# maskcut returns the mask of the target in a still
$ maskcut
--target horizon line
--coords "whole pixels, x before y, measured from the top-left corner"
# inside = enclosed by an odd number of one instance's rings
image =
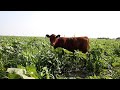
[[[10,36],[23,37],[46,37],[42,35],[37,36],[39,35],[0,35],[1,36]],[[91,38],[112,38],[110,37],[100,36],[102,37],[88,37]],[[69,36],[72,37],[79,37],[77,36],[73,35],[75,36]],[[119,36],[117,37],[113,37],[115,38],[119,38]],[[64,36],[65,38],[65,35],[61,36],[63,37]],[[87,36],[87,35],[86,34],[86,36]]]

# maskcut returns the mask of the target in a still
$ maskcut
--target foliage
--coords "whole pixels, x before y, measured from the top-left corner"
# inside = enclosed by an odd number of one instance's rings
[[[76,50],[75,49],[75,53],[73,53],[65,49],[61,48],[57,48],[55,49],[51,46],[48,38],[38,37],[25,37],[5,36],[0,36],[0,77],[1,79],[5,78],[12,79],[24,79],[27,77],[29,77],[37,79],[119,79],[120,77],[120,42],[119,40],[109,39],[90,39],[90,48],[89,52],[85,54],[80,51]],[[6,72],[9,68],[17,70],[18,68],[19,70],[24,69],[25,73],[19,74],[18,75],[18,71],[13,72],[15,73]]]

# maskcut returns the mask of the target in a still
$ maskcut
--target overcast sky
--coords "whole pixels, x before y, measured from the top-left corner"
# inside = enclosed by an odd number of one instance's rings
[[[106,37],[113,38],[120,37],[120,11],[0,11],[0,35],[5,35],[24,36],[43,36],[43,37],[47,34],[59,34],[62,36],[66,36],[71,37],[75,35],[76,36],[87,36],[91,38],[102,37]]]

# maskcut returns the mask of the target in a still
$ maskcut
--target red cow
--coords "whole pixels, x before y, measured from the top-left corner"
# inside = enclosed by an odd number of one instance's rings
[[[74,52],[74,50],[79,50],[83,52],[81,53],[86,53],[88,51],[89,47],[89,38],[87,36],[83,37],[69,37],[71,38],[65,37],[60,37],[60,35],[57,35],[57,36],[53,34],[51,36],[47,34],[46,33],[46,37],[50,38],[50,40],[51,44],[54,48],[61,47],[68,50],[72,52]]]

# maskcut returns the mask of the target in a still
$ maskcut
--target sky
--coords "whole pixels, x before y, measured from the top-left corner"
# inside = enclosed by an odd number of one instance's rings
[[[120,37],[120,11],[0,11],[0,35],[4,35],[21,36],[40,36],[45,37],[46,34],[59,34],[62,36],[71,37],[76,36],[87,36],[91,38],[104,37],[115,38]]]

